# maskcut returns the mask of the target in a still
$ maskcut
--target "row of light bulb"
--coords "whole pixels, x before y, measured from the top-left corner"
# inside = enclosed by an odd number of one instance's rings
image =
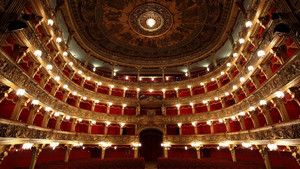
[[[258,52],[258,56],[260,57],[265,55],[265,52],[261,50],[259,51]],[[251,21],[247,21],[246,24],[245,24],[247,28],[252,26],[252,22]],[[35,53],[35,55],[40,56],[42,55],[42,52],[39,50],[38,49]],[[52,19],[49,19],[48,21],[48,25],[52,26],[54,22]],[[61,43],[62,39],[58,37],[56,41]],[[63,56],[67,56],[69,54],[66,52],[67,51],[63,52]],[[239,55],[236,53],[234,53],[233,56],[236,57]],[[48,65],[50,66],[46,66],[50,69],[52,69],[52,65]],[[78,74],[82,74],[82,71],[80,70],[79,69]],[[230,67],[231,65],[231,63],[227,63],[227,66]],[[73,64],[73,62],[70,62],[69,65],[72,66]],[[254,68],[252,67],[247,68],[250,70],[251,70]],[[244,42],[244,40],[242,39],[240,39],[240,42]],[[87,80],[89,80],[92,78],[88,77],[87,76]],[[151,89],[149,89],[150,92],[154,91]],[[225,72],[221,72],[221,75],[225,74],[223,73]],[[214,78],[211,78],[212,81],[214,81]],[[128,76],[126,76],[126,79],[128,79]],[[152,81],[154,81],[154,78],[152,78]],[[102,84],[100,81],[100,85]]]
[[[26,91],[23,89],[19,89],[16,92],[16,94],[17,96],[21,96],[25,95]],[[39,100],[32,100],[31,103],[33,105],[39,105],[40,101],[39,103]],[[57,117],[61,115],[62,114],[64,113],[61,112],[56,112],[52,114],[56,117]],[[53,109],[49,107],[45,107],[45,111],[49,112],[50,111]],[[66,120],[70,120],[71,117],[68,115],[66,115],[65,118]],[[108,126],[112,123],[108,121],[107,121],[104,123]],[[121,122],[120,125],[121,128],[122,126],[122,129],[125,125],[125,123]],[[78,118],[77,120],[78,122],[82,122],[82,118]],[[96,121],[93,120],[89,122],[93,123],[91,124],[96,124]],[[123,107],[126,107],[126,104],[124,104]],[[109,105],[112,105],[112,103],[109,103]]]
[[[242,111],[237,114],[238,115],[232,116],[230,118],[231,120],[235,120],[238,118],[235,116],[245,116],[246,114],[246,113]],[[276,91],[278,92],[275,92],[275,96],[278,98],[283,98],[284,96],[284,92],[280,91]],[[265,100],[260,100],[259,104],[262,106],[267,105],[267,101]],[[256,108],[254,106],[250,106],[249,109],[250,113],[252,111],[255,111]],[[213,120],[210,120],[206,122],[207,125],[211,125],[213,124]],[[192,124],[195,128],[197,124],[197,122],[192,122]],[[225,122],[224,121],[224,119],[219,119],[218,121],[221,123]],[[178,127],[181,127],[182,125],[182,123],[177,123]],[[181,105],[176,105],[177,108],[181,107],[179,106]],[[194,103],[190,103],[191,107],[193,104]]]
[[[33,53],[37,56],[41,56],[42,54],[43,53],[39,50],[37,50]],[[258,56],[260,57],[265,55],[265,52],[261,50],[259,51],[258,52]],[[250,27],[252,26],[252,22],[251,21],[247,21],[246,23],[246,27]],[[54,22],[52,19],[49,19],[48,21],[48,25],[52,26]],[[47,65],[47,69],[51,70],[54,67],[51,65]],[[253,71],[253,66],[249,66],[248,69],[249,71]],[[67,56],[69,54],[66,52],[67,51],[63,52],[63,56]],[[246,78],[242,77],[240,79],[241,82],[244,82]],[[55,79],[57,81],[59,81],[60,77],[56,76]],[[61,38],[59,38],[55,41],[60,42],[61,42]],[[68,85],[64,85],[63,88],[67,89],[68,87]],[[236,57],[239,55],[236,53],[234,53],[233,56]],[[78,74],[82,74],[82,71],[80,70],[79,69]],[[231,65],[231,63],[227,63],[227,66],[230,67]],[[102,83],[101,82],[97,82],[98,85],[102,85]],[[73,62],[70,62],[69,65],[73,66]],[[226,96],[230,94],[227,91],[225,94]],[[211,81],[215,81],[215,78],[211,78]],[[113,88],[114,86],[115,85],[110,85],[110,88]],[[148,90],[152,93],[154,91],[151,89]],[[89,80],[92,78],[88,77],[87,76],[87,80]],[[225,74],[222,70],[221,75]],[[200,83],[200,85],[204,85],[204,83]],[[188,84],[188,88],[191,88],[190,84],[189,86]],[[125,86],[124,90],[126,91],[127,89]],[[175,88],[176,92],[178,89],[179,88]],[[166,89],[162,89],[163,93],[165,90]],[[72,93],[77,94],[77,92],[74,92]],[[152,80],[154,80],[153,77]],[[85,96],[84,98],[86,98]],[[139,89],[138,90],[139,92]]]

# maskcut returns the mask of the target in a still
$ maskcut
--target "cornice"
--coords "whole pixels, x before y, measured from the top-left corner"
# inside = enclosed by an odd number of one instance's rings
[[[200,142],[204,144],[217,144],[221,142],[225,142],[229,144],[240,144],[244,142],[249,142],[249,141],[253,144],[257,144],[257,145],[274,143],[278,145],[300,145],[299,139],[300,139],[300,120],[295,120],[295,121],[283,123],[251,130],[238,132],[226,133],[215,134],[197,135],[189,136],[191,135],[181,136],[164,136],[164,142],[169,142],[173,145],[191,144],[191,143],[196,141]]]
[[[221,142],[226,142],[230,144],[239,144],[251,141],[252,144],[268,144],[272,142],[278,145],[299,145],[300,133],[300,120],[294,120],[296,121],[282,123],[253,130],[229,133],[215,134],[191,135],[185,135],[178,136],[168,135],[164,135],[163,142],[169,142],[173,145],[189,145],[193,142],[197,141],[203,144],[217,144]],[[123,136],[103,135],[79,133],[66,132],[43,128],[10,121],[8,120],[0,119],[0,144],[21,144],[29,140],[34,143],[42,143],[44,144],[55,140],[60,142],[60,144],[71,144],[75,142],[81,142],[85,144],[98,145],[100,141],[109,142],[115,145],[131,145],[132,142],[138,141],[138,136]]]

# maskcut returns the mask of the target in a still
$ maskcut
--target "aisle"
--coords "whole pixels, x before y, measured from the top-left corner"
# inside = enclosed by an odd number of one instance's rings
[[[157,169],[157,163],[155,162],[146,162],[145,165],[145,169]]]

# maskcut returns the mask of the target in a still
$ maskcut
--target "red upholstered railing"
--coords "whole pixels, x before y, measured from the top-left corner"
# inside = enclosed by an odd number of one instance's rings
[[[97,169],[95,168],[104,169],[116,168],[129,169],[144,169],[145,167],[145,162],[143,158],[140,158],[136,159],[130,158],[126,159],[126,158],[117,159],[113,158],[115,159],[106,159],[102,160],[98,159],[87,159],[81,160],[71,161],[67,163],[61,162],[56,162],[45,164],[43,164],[37,167],[37,169]]]
[[[167,159],[163,158],[159,158],[157,163],[158,169],[208,169],[223,169],[227,168],[234,169],[264,169],[264,165],[259,163],[247,162],[233,162],[228,160],[212,159],[200,159],[202,160],[187,158],[169,158]]]

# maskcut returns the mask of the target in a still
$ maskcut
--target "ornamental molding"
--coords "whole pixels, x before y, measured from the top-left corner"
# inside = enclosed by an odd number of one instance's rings
[[[21,141],[25,139],[30,140],[58,140],[64,142],[82,142],[86,144],[97,144],[100,142],[110,142],[116,145],[127,145],[138,141],[138,137],[134,136],[126,135],[122,136],[114,135],[105,135],[91,134],[83,133],[67,132],[56,130],[50,129],[24,124],[3,119],[0,119],[0,138],[5,138],[9,139],[11,140],[10,145],[13,141],[18,142],[18,138]],[[0,143],[2,142],[0,139]]]
[[[294,55],[267,81],[256,91],[242,101],[234,105],[227,108],[206,113],[188,115],[172,116],[155,116],[155,118],[148,116],[127,116],[98,113],[77,108],[66,103],[52,96],[34,80],[28,76],[26,72],[11,59],[1,50],[0,55],[0,69],[3,71],[0,71],[1,81],[15,89],[23,88],[27,92],[30,99],[38,99],[42,105],[51,107],[55,110],[63,112],[72,117],[76,117],[84,119],[90,119],[104,122],[109,121],[113,123],[118,123],[122,122],[130,124],[146,124],[150,122],[156,124],[175,124],[179,122],[184,123],[190,123],[194,121],[204,121],[234,116],[240,111],[246,110],[251,106],[259,105],[259,100],[263,100],[270,96],[275,92],[285,87],[286,89],[299,82],[300,78],[299,76],[300,72],[300,62],[299,51]]]
[[[286,145],[295,144],[299,146],[300,132],[300,120],[294,120],[296,121],[281,123],[265,127],[260,128],[246,131],[227,133],[213,134],[201,135],[197,135],[189,136],[191,135],[171,136],[164,136],[164,142],[170,142],[175,145],[178,144],[189,144],[196,141],[203,142],[203,144],[213,143],[217,144],[221,142],[235,143],[250,142],[254,144],[261,144],[273,142],[278,143],[278,145],[285,145],[284,143],[290,143]]]
[[[20,123],[2,119],[0,119],[0,144],[20,144],[29,140],[36,142],[43,142],[47,141],[56,140],[65,143],[83,142],[85,144],[97,144],[100,142],[110,142],[114,145],[129,145],[133,142],[138,142],[139,138],[138,135],[134,136],[103,135],[79,133],[66,132],[43,128]],[[183,135],[179,136],[169,135],[164,135],[164,142],[169,142],[173,145],[182,145],[189,144],[196,141],[202,142],[204,144],[217,144],[221,142],[240,143],[250,141],[254,144],[261,144],[273,142],[278,143],[278,145],[299,145],[300,133],[300,120],[294,120],[296,121],[282,123],[257,129],[247,131],[228,133],[213,134],[197,135]]]

